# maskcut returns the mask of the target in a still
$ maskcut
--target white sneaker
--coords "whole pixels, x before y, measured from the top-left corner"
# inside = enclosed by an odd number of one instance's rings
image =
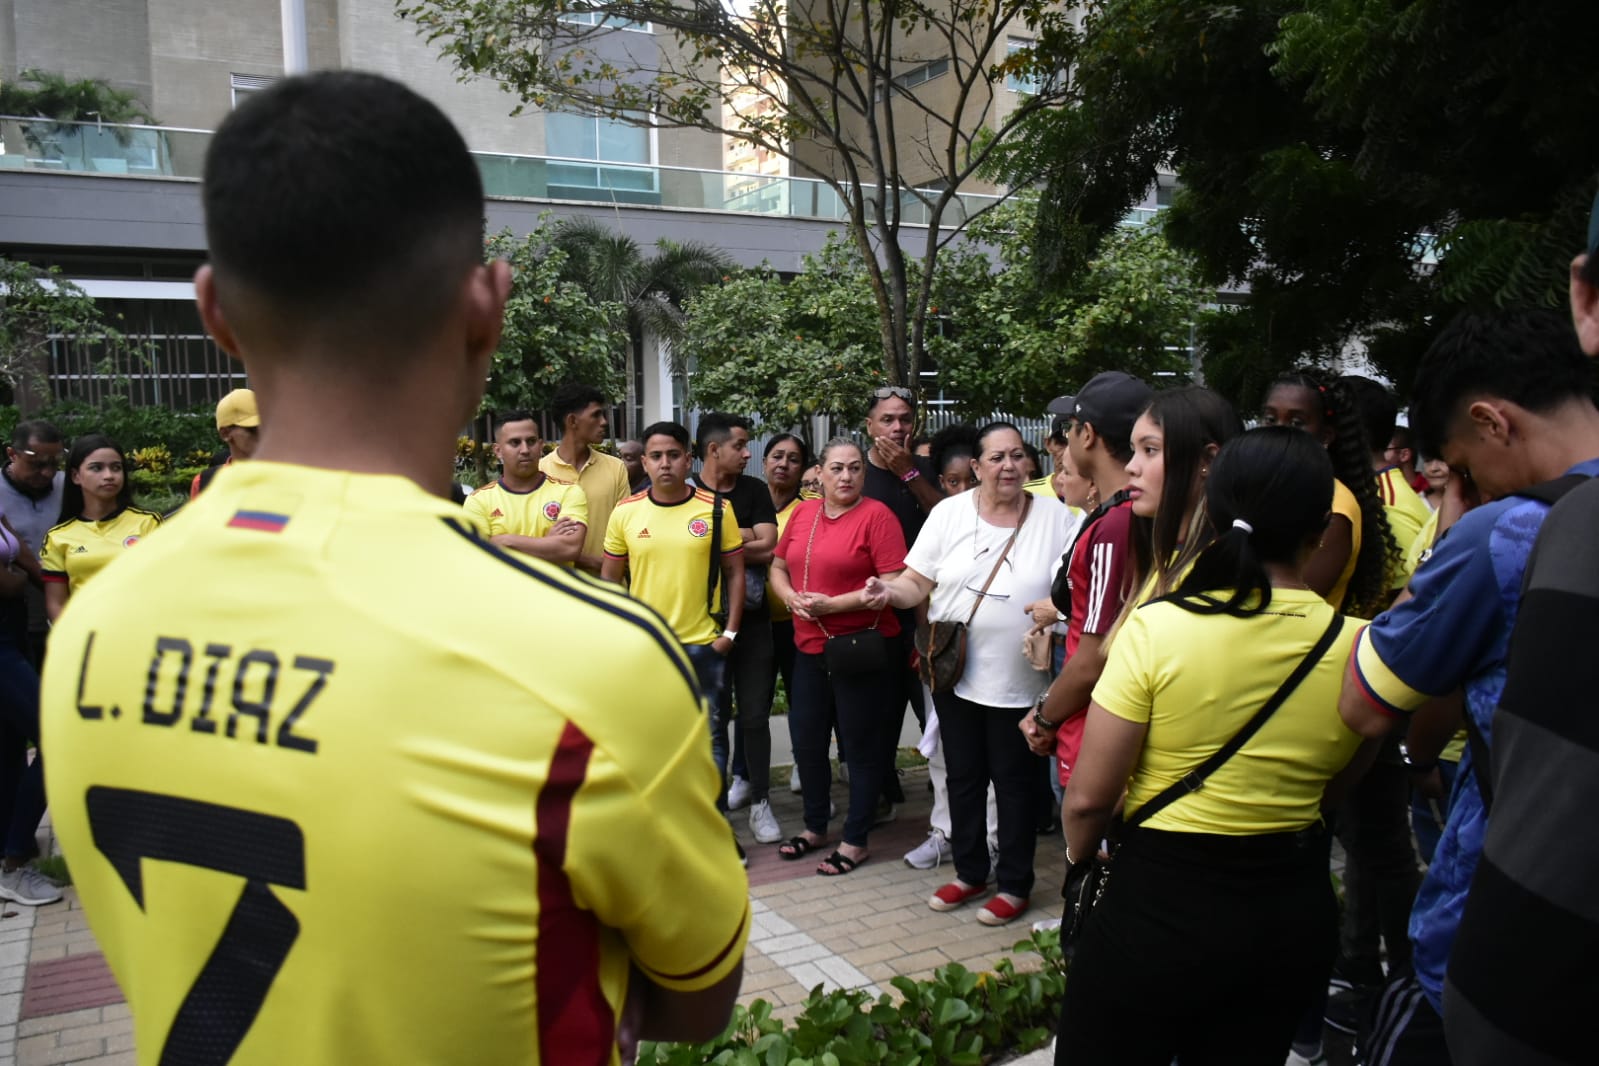
[[[738,810],[749,805],[752,799],[753,791],[750,781],[735,775],[731,780],[731,784],[727,796],[727,805],[730,810]]]
[[[63,897],[59,888],[51,881],[30,867],[24,866],[8,872],[0,872],[0,897],[26,906],[40,906],[60,901]]]
[[[1057,917],[1056,918],[1046,919],[1034,922],[1031,927],[1032,931],[1036,933],[1040,933],[1060,928],[1063,923],[1061,918]]]
[[[768,800],[763,800],[751,805],[749,823],[756,841],[765,844],[775,843],[783,839],[781,829]]]
[[[904,862],[913,868],[923,870],[933,869],[952,858],[952,850],[948,840],[937,828],[931,830],[926,841],[904,855]]]
[[[791,768],[789,787],[790,792],[794,794],[800,794],[802,791],[801,781],[796,767]]]

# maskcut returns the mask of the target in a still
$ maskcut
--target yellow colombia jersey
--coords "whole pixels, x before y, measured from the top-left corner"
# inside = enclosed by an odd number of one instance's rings
[[[132,1008],[139,1059],[267,1064],[610,1062],[631,962],[668,990],[695,991],[725,978],[741,961],[749,922],[747,879],[713,803],[717,779],[704,738],[704,708],[684,653],[656,618],[614,589],[491,547],[453,505],[398,477],[350,474],[253,460],[215,482],[149,542],[87,588],[55,628],[43,686],[43,742],[53,751],[47,798],[93,930]],[[603,651],[608,671],[573,659],[573,639]]]
[[[102,520],[94,521],[78,518],[55,526],[46,535],[39,553],[43,579],[48,582],[66,582],[70,593],[76,593],[84,583],[161,524],[160,516],[152,512],[128,506]]]
[[[624,499],[611,514],[603,546],[607,557],[628,560],[630,593],[660,613],[684,644],[708,644],[720,634],[707,606],[714,498],[710,491],[697,489],[677,504],[662,505],[647,491]],[[723,514],[721,546],[724,557],[741,551],[742,540],[737,522],[729,510]]]
[[[1342,481],[1335,479],[1332,513],[1346,518],[1351,523],[1351,544],[1350,555],[1333,587],[1326,597],[1327,602],[1336,607],[1342,607],[1350,582],[1357,565],[1362,542],[1362,514],[1358,500]]]
[[[787,622],[793,619],[785,601],[779,598],[769,582],[767,588],[767,601],[770,620],[774,622]],[[775,515],[779,539],[802,498],[798,495]]]
[[[1118,718],[1149,725],[1146,740],[1128,787],[1126,809],[1130,814],[1201,763],[1231,738],[1262,706],[1321,636],[1332,618],[1332,608],[1312,591],[1274,589],[1268,611],[1245,619],[1225,614],[1198,615],[1165,600],[1135,610],[1111,645],[1105,670],[1093,691],[1093,701]],[[1358,625],[1347,620],[1334,645],[1257,734],[1195,792],[1184,796],[1148,821],[1150,829],[1240,835],[1299,830],[1316,821],[1325,784],[1353,755],[1361,740],[1344,726],[1336,709],[1340,687]]]
[[[561,482],[546,475],[537,488],[524,492],[517,492],[505,486],[501,479],[477,489],[465,502],[465,509],[491,537],[508,534],[537,538],[545,536],[558,519],[565,517],[587,525],[588,513],[586,497],[580,486]]]
[[[1409,563],[1409,548],[1433,514],[1425,502],[1408,483],[1399,468],[1391,466],[1377,473],[1376,478],[1379,496],[1384,506],[1384,512],[1396,543],[1406,555],[1405,560],[1399,564],[1391,578],[1390,588],[1403,588],[1408,582],[1414,568]]]

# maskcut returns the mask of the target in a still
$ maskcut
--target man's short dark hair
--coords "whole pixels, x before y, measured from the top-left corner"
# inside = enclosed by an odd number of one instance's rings
[[[1569,319],[1548,310],[1509,310],[1492,313],[1466,312],[1454,318],[1432,342],[1423,357],[1412,394],[1410,423],[1422,453],[1439,457],[1454,420],[1471,400],[1490,397],[1509,401],[1535,413],[1547,412],[1572,399],[1591,399],[1592,368],[1577,343]]]
[[[709,412],[701,416],[697,426],[695,441],[696,452],[699,458],[704,459],[708,445],[712,443],[721,443],[730,438],[735,428],[742,428],[748,433],[752,431],[751,423],[743,417],[725,412]]]
[[[1414,452],[1411,432],[1408,427],[1396,425],[1390,438],[1390,446],[1396,450],[1410,450]]]
[[[261,301],[264,314],[388,341],[390,351],[435,330],[467,270],[483,261],[483,191],[480,175],[460,134],[437,106],[399,83],[366,72],[332,71],[287,78],[248,99],[222,122],[206,150],[203,195],[209,253],[225,305],[230,291],[241,290]]]
[[[1347,375],[1339,379],[1355,402],[1357,413],[1369,444],[1375,450],[1385,450],[1397,425],[1398,403],[1392,391],[1377,381],[1362,376]]]
[[[494,422],[495,434],[497,435],[501,428],[512,423],[524,421],[533,421],[542,437],[542,430],[535,415],[526,409],[514,409],[496,415]]]
[[[646,447],[650,438],[660,435],[668,436],[679,444],[688,452],[691,446],[691,439],[688,430],[683,426],[674,422],[663,421],[649,425],[640,435],[640,440]]]
[[[63,436],[60,430],[52,423],[46,420],[37,419],[20,422],[14,427],[10,443],[12,448],[20,452],[28,449],[31,443],[50,444],[63,443]]]
[[[609,401],[605,394],[595,387],[587,384],[571,383],[559,386],[550,403],[551,414],[559,428],[564,429],[566,416],[579,414],[594,404],[608,405]]]

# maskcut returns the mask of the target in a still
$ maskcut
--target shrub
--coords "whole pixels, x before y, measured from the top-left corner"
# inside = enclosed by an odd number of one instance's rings
[[[1045,963],[1040,971],[1019,973],[1009,959],[1002,959],[991,973],[973,974],[958,963],[939,968],[928,981],[896,977],[891,983],[903,998],[897,1003],[886,992],[873,1000],[866,991],[813,989],[791,1027],[772,1017],[772,1004],[758,998],[750,1007],[736,1006],[728,1027],[714,1039],[701,1045],[641,1043],[637,1062],[659,1066],[698,1066],[709,1063],[737,1066],[980,1066],[1000,1054],[1035,1049],[1049,1040],[1064,990],[1065,970],[1057,931],[1048,931],[1017,943],[1014,950],[1039,954]]]

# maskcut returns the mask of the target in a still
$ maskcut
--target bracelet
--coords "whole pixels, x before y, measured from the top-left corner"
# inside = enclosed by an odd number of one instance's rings
[[[1065,858],[1068,869],[1078,863],[1072,856],[1069,842],[1066,843],[1065,850]]]
[[[904,483],[908,483],[920,477],[921,475],[920,470],[914,465],[904,474],[900,475],[900,480]]]
[[[738,635],[737,631],[730,629],[724,629],[721,636],[735,642]]]
[[[1406,744],[1402,742],[1399,747],[1402,762],[1409,771],[1415,773],[1429,773],[1438,766],[1439,759],[1422,760],[1413,758]]]

